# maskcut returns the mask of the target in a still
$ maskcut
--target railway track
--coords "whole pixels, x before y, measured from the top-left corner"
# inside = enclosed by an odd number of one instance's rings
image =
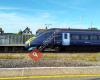
[[[61,54],[61,52],[68,53],[85,53],[89,52],[92,53],[96,52],[100,52],[100,46],[68,46],[64,47],[61,47],[56,50],[57,49],[45,49],[44,53],[45,52],[53,53],[51,52],[56,53],[60,52]]]
[[[100,52],[100,46],[67,46],[65,47],[61,47],[57,49],[46,48],[43,52],[46,53],[44,52],[55,53],[59,53],[57,52],[63,53],[61,52],[68,53],[76,53],[74,52],[78,53],[82,53],[85,52],[83,53],[87,52],[85,53],[89,52],[93,53],[96,52]],[[26,50],[24,46],[0,46],[0,53],[23,53],[30,52]]]

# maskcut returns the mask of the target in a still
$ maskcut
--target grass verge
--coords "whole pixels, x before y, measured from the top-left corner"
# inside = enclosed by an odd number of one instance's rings
[[[42,59],[45,60],[52,60],[50,59],[54,60],[58,59],[57,60],[59,59],[62,60],[72,60],[70,61],[75,60],[88,61],[100,61],[100,53],[71,53],[73,54],[69,53],[47,53],[43,54],[43,55]],[[0,55],[0,59],[30,59],[27,54],[28,53],[5,53],[7,54],[1,53]]]

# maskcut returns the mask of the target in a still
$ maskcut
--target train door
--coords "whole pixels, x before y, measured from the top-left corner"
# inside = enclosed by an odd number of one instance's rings
[[[70,45],[70,33],[62,33],[62,45],[66,45],[64,46]]]

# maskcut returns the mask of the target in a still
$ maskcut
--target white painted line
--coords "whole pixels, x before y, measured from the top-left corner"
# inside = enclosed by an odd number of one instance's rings
[[[86,67],[30,67],[18,68],[0,68],[0,70],[5,69],[5,70],[8,69],[6,70],[18,69],[59,69],[63,68],[61,69],[73,68],[100,68],[100,66],[90,66]]]

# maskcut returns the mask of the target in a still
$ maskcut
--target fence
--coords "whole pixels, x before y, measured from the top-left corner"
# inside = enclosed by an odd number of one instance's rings
[[[23,35],[11,34],[13,35],[9,34],[11,35],[0,35],[0,45],[4,45],[15,44],[25,44],[25,40],[26,41],[32,37],[34,35]]]

